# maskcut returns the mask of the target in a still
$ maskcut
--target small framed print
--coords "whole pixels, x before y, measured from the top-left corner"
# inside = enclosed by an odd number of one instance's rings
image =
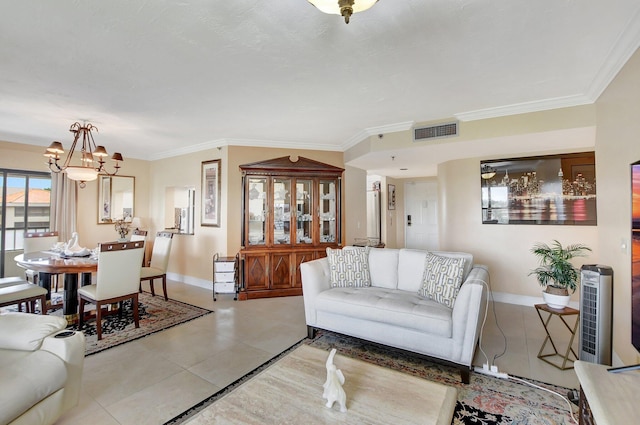
[[[396,208],[396,190],[395,185],[391,184],[388,184],[388,195],[387,193],[388,201],[388,210],[395,210]]]
[[[201,225],[205,226],[220,227],[220,198],[221,188],[220,175],[221,159],[202,162],[201,201]]]

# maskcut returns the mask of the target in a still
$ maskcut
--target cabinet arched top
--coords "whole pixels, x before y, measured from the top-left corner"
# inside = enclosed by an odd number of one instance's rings
[[[282,174],[293,175],[302,174],[310,176],[314,175],[319,176],[325,175],[334,177],[342,175],[344,169],[339,167],[302,157],[297,157],[297,161],[290,157],[282,157],[278,158],[241,165],[239,167],[243,174],[277,175]]]

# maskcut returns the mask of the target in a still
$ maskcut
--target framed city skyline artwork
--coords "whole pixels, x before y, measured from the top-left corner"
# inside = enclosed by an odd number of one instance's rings
[[[632,345],[640,352],[640,161],[631,164],[631,188],[632,195],[631,204],[632,208],[631,215],[631,264],[632,278],[631,295],[632,317]]]
[[[558,225],[597,225],[596,196],[595,152],[590,152],[485,161],[480,162],[480,172],[482,215],[482,224],[535,224]]]

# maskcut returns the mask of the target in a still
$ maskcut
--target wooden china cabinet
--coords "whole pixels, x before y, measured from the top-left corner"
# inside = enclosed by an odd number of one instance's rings
[[[301,157],[294,161],[287,156],[240,166],[243,182],[243,218],[240,257],[240,299],[301,295],[302,289],[299,265],[303,262],[326,256],[326,248],[341,246],[342,239],[341,182],[344,169]]]

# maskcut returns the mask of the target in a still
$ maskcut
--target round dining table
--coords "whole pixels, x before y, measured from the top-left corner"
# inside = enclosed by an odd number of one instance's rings
[[[50,300],[51,276],[55,274],[64,274],[63,305],[63,314],[68,323],[76,322],[78,318],[78,305],[77,292],[79,279],[79,275],[82,275],[81,282],[82,286],[89,285],[92,283],[92,273],[96,273],[98,266],[98,260],[91,257],[68,257],[52,251],[40,251],[17,255],[14,259],[19,266],[21,267],[39,272],[39,285],[47,290],[47,300]]]

